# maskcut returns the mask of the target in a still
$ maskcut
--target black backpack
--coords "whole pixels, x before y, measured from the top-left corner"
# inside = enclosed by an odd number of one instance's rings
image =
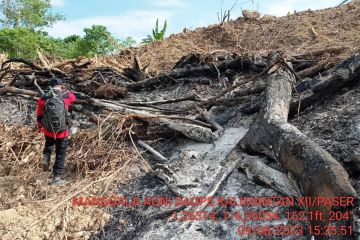
[[[67,125],[68,111],[66,110],[62,92],[58,92],[57,90],[55,94],[52,90],[51,93],[46,94],[44,97],[45,102],[43,112],[42,124],[45,129],[50,132],[56,133],[64,131],[67,129]]]

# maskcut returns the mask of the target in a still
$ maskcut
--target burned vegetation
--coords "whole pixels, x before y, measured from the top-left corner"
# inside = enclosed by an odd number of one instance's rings
[[[13,237],[33,239],[231,239],[255,239],[255,236],[244,235],[240,217],[247,212],[265,212],[261,223],[257,216],[248,218],[246,225],[297,226],[305,231],[300,236],[282,235],[280,239],[308,239],[312,234],[317,239],[334,239],[340,236],[316,235],[312,226],[351,226],[352,232],[347,230],[341,237],[355,239],[359,237],[359,208],[356,201],[359,193],[360,153],[358,149],[360,137],[360,115],[358,109],[360,101],[360,56],[350,39],[347,46],[338,44],[301,51],[282,49],[223,51],[188,50],[186,55],[167,61],[166,56],[150,59],[143,57],[150,51],[156,52],[165,45],[188,36],[174,36],[163,42],[125,51],[121,55],[66,61],[56,61],[38,51],[38,60],[34,62],[23,59],[7,59],[2,62],[0,76],[1,134],[0,176],[1,191],[0,232],[7,240]],[[48,175],[40,170],[42,137],[32,130],[34,124],[33,113],[40,89],[46,89],[52,76],[62,77],[67,88],[75,93],[77,100],[71,109],[78,133],[72,135],[66,167],[67,178],[71,180],[66,186],[54,187],[47,185]],[[322,197],[329,201],[341,197],[354,200],[349,204],[266,205],[256,204],[240,205],[228,200],[230,204],[211,204],[210,199],[221,199],[228,196],[259,197],[271,196],[299,199],[306,197]],[[89,196],[119,196],[130,199],[163,196],[173,203],[182,198],[182,203],[166,205],[156,204],[145,205],[119,204],[110,208],[78,206],[80,195]],[[268,24],[281,25],[288,17],[279,19],[241,20],[188,34],[231,28],[231,24]],[[201,221],[177,221],[177,215],[185,212],[202,211]],[[290,214],[299,211],[307,216],[306,221],[299,221]],[[345,216],[334,223],[329,220],[332,211]],[[297,45],[326,40],[317,33],[308,43],[300,41]],[[206,198],[195,204],[183,202],[198,196]],[[173,63],[173,67],[164,66],[154,69],[161,61]],[[359,6],[353,2],[352,14],[359,16]],[[80,205],[95,204],[85,197]],[[302,19],[311,13],[306,12],[295,17]],[[334,12],[346,11],[347,5]]]

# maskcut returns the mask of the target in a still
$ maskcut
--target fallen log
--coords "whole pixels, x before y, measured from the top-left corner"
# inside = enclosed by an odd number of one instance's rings
[[[177,68],[172,70],[166,74],[161,74],[157,76],[133,83],[126,84],[125,86],[130,90],[138,90],[149,87],[157,83],[168,81],[173,81],[176,79],[191,77],[207,76],[210,77],[218,77],[218,73],[226,71],[228,69],[235,69],[239,71],[248,70],[252,70],[255,72],[261,72],[263,66],[260,64],[258,67],[251,59],[238,56],[233,59],[229,60],[225,60],[219,63],[210,65],[206,64],[207,65],[195,66],[187,65],[182,68]]]
[[[81,59],[73,60],[68,60],[57,63],[51,65],[53,69],[54,68],[60,68],[66,65],[70,65],[74,68],[85,68],[92,64],[93,63],[89,60],[84,61],[86,62],[81,63],[81,60],[84,60],[80,58]]]
[[[285,196],[290,196],[294,197],[298,196],[297,190],[296,188],[284,173],[270,167],[265,164],[259,157],[249,156],[245,156],[240,162],[239,167],[244,170],[246,174],[249,179],[255,182],[260,182],[260,183],[272,188],[281,194]]]
[[[307,77],[312,77],[319,74],[324,71],[329,69],[335,65],[334,61],[328,59],[320,62],[314,66],[311,67],[303,70],[297,73],[301,79],[303,79]]]
[[[12,58],[14,59],[9,59],[3,62],[1,68],[2,69],[4,69],[5,65],[13,62],[22,63],[26,65],[32,69],[34,70],[41,71],[42,71],[42,68],[38,66],[30,61],[20,58]]]
[[[180,133],[187,137],[195,140],[201,142],[213,142],[217,138],[217,134],[212,132],[211,125],[188,117],[184,117],[176,115],[160,115],[154,114],[150,112],[142,110],[132,109],[124,105],[106,102],[104,101],[86,96],[86,99],[76,99],[75,104],[85,104],[122,113],[129,114],[129,117],[137,118],[145,121],[149,123],[170,129],[176,133]],[[39,93],[29,90],[20,89],[10,86],[6,86],[0,89],[0,95],[8,93],[20,95],[25,95],[29,96],[38,97]],[[79,97],[84,98],[84,95],[80,95]]]
[[[262,153],[273,159],[277,160],[283,167],[287,171],[293,175],[303,196],[322,197],[357,197],[356,193],[349,182],[348,175],[344,168],[331,155],[302,133],[298,129],[287,122],[292,93],[293,82],[295,81],[295,77],[288,67],[285,67],[283,63],[273,72],[267,76],[266,84],[265,100],[258,116],[251,126],[249,130],[240,142],[241,148],[248,151]],[[312,220],[311,222],[313,226],[324,226],[329,224],[329,212],[334,209],[329,206],[324,206],[318,205],[309,207],[308,211],[321,211],[326,221]],[[328,239],[328,236],[316,236],[317,239]],[[339,211],[347,211],[347,208],[340,208]],[[275,58],[271,55],[271,59]]]
[[[1,67],[2,70],[7,68],[4,68],[6,64],[14,62],[17,63],[22,63],[26,65],[32,69],[33,71],[37,71],[39,74],[43,75],[47,75],[51,77],[55,75],[54,74],[58,75],[62,77],[67,77],[68,75],[64,72],[61,70],[57,68],[50,68],[47,64],[45,67],[41,67],[30,61],[23,59],[19,58],[15,58],[13,59],[9,59],[3,62],[2,66]],[[39,58],[43,60],[41,61],[46,64],[46,62],[43,58]]]
[[[6,86],[2,88],[0,88],[0,96],[1,94],[10,93],[14,94],[25,95],[35,97],[39,97],[39,93],[30,90],[20,89],[10,86]]]
[[[322,102],[328,98],[332,96],[342,88],[349,85],[355,84],[359,82],[360,76],[360,54],[356,54],[342,63],[329,70],[328,75],[331,75],[327,79],[320,82],[314,86],[310,89],[302,93],[297,97],[292,99],[289,112],[289,117],[293,117],[316,103]],[[253,114],[259,111],[263,100],[259,96],[258,100],[251,102],[247,105],[242,108],[242,112],[246,114]],[[237,96],[237,92],[233,95]],[[245,91],[247,94],[248,92],[246,89]]]
[[[201,56],[200,54],[196,53],[192,53],[188,55],[186,55],[180,58],[177,62],[174,67],[174,69],[178,68],[182,68],[186,66],[187,65],[197,66],[201,64],[202,61]]]
[[[201,107],[203,107],[207,109],[209,109],[214,105],[216,105],[216,102],[220,100],[219,99],[223,97],[227,94],[240,87],[250,82],[254,81],[265,74],[267,72],[274,66],[272,65],[270,65],[261,72],[251,77],[243,79],[237,83],[230,87],[229,87],[220,93],[213,97],[207,99],[198,105],[194,105],[189,107],[189,109]],[[275,64],[277,63],[272,63]]]
[[[296,100],[291,103],[290,108],[289,116],[295,116],[298,112],[298,107],[300,103],[300,112],[317,102],[325,101],[329,97],[333,95],[342,88],[346,86],[360,81],[360,54],[356,54],[333,69],[330,70],[330,77],[326,80],[321,82],[314,86],[312,90],[304,93],[300,100]]]

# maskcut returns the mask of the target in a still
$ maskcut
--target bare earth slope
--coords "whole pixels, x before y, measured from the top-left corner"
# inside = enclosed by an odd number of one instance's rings
[[[164,41],[154,43],[130,50],[131,54],[135,54],[139,56],[144,65],[149,64],[151,71],[156,71],[160,72],[168,70],[172,68],[179,58],[190,53],[208,54],[217,51],[242,54],[264,54],[271,50],[280,50],[290,55],[295,55],[304,53],[329,47],[336,47],[343,46],[349,48],[340,56],[346,59],[350,54],[358,51],[360,47],[360,2],[356,3],[351,3],[341,7],[327,9],[315,11],[311,10],[290,15],[278,18],[276,17],[266,16],[259,20],[245,21],[242,17],[234,21],[227,22],[221,26],[217,24],[211,26],[173,35],[168,38]],[[122,58],[128,60],[129,52],[125,52]]]

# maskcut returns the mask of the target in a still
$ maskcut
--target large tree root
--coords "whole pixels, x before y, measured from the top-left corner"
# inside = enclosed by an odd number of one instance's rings
[[[289,172],[293,175],[303,196],[315,196],[332,198],[341,196],[358,197],[355,191],[352,187],[348,179],[348,175],[344,168],[327,152],[293,126],[287,122],[291,99],[292,92],[292,88],[295,78],[293,74],[287,66],[284,64],[278,64],[278,68],[267,76],[267,85],[264,98],[265,100],[258,116],[247,133],[240,142],[240,146],[244,149],[262,153],[278,161]],[[307,210],[312,211],[321,211],[325,219],[330,219],[328,214],[333,208],[326,206],[312,206]],[[330,224],[326,221],[319,221],[313,220],[311,225],[318,225],[322,226]]]

